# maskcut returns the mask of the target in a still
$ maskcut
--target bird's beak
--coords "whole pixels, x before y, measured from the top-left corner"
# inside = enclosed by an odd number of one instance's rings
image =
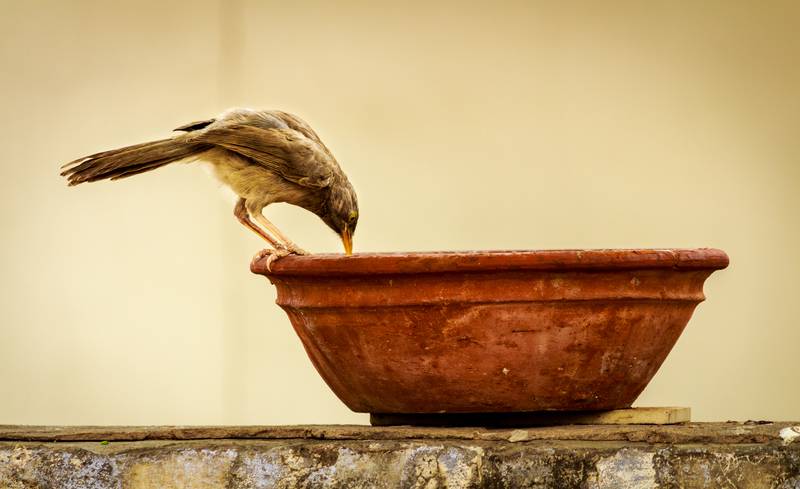
[[[352,233],[349,227],[345,226],[345,228],[341,234],[341,238],[343,243],[346,255],[352,255],[352,246],[353,248],[352,239]]]

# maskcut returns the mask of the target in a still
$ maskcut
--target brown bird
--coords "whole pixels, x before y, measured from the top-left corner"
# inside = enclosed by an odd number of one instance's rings
[[[274,248],[268,251],[270,261],[289,254],[306,254],[263,215],[262,210],[271,203],[284,202],[301,207],[317,215],[341,237],[347,255],[352,254],[352,238],[359,216],[355,191],[332,154],[309,125],[298,117],[280,110],[228,109],[216,118],[186,124],[175,129],[181,133],[173,137],[98,153],[75,160],[64,165],[61,175],[67,177],[70,186],[106,179],[115,180],[151,170],[175,162],[209,162],[212,166],[216,177],[240,196],[233,212],[237,219],[268,242]]]

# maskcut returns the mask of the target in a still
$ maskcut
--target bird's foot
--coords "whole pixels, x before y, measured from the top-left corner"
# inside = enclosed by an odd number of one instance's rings
[[[286,247],[286,249],[290,251],[292,254],[303,255],[309,255],[310,253],[301,248],[295,244],[291,242],[289,242]]]
[[[259,261],[264,258],[267,257],[266,267],[268,272],[272,272],[271,267],[273,263],[279,259],[293,254],[300,255],[304,255],[308,254],[303,250],[298,248],[296,249],[291,249],[282,247],[280,248],[266,248],[257,253],[253,259],[254,262]]]

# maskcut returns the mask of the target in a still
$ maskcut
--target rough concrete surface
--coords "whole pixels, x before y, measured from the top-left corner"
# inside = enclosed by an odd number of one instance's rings
[[[30,441],[47,436],[45,427],[0,427],[0,488],[126,489],[131,488],[500,488],[767,488],[800,489],[800,442],[780,437],[780,431],[791,424],[694,423],[689,425],[654,427],[628,426],[627,437],[639,429],[650,432],[636,441],[620,438],[620,430],[607,431],[607,427],[583,427],[574,434],[571,427],[492,430],[477,428],[439,429],[348,427],[257,427],[51,428],[51,438],[72,437],[73,441]],[[135,441],[98,441],[98,435],[114,434],[116,440],[124,440],[126,431]],[[84,441],[74,439],[80,431]],[[168,433],[183,435],[167,438]],[[147,439],[148,433],[159,439]]]

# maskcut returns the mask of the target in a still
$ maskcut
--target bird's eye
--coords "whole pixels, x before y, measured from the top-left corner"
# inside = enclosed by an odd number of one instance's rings
[[[348,218],[348,222],[351,223],[352,223],[357,219],[358,215],[359,214],[355,211],[351,211],[349,214]]]

